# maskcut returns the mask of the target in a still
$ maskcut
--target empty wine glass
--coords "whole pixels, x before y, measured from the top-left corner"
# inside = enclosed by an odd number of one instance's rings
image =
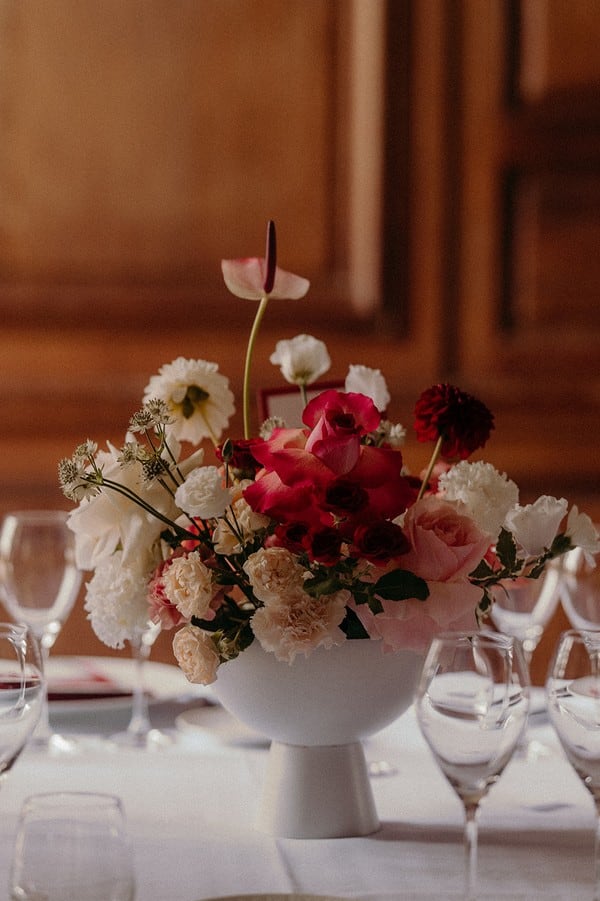
[[[26,623],[39,641],[45,662],[54,643],[77,598],[83,576],[75,564],[74,537],[67,525],[67,512],[55,510],[10,512],[4,519],[0,531],[0,589],[5,607],[14,620]],[[72,743],[63,737],[52,733],[49,724],[46,690],[40,720],[31,744],[44,749],[69,750],[73,747]]]
[[[16,835],[10,883],[11,901],[119,901],[134,901],[135,883],[131,844],[128,838],[123,810],[119,799],[113,795],[79,792],[58,792],[31,796],[24,802]]]
[[[560,568],[555,565],[549,565],[541,576],[534,578],[521,577],[513,580],[504,580],[493,588],[494,601],[491,608],[491,619],[501,633],[513,636],[521,643],[527,666],[530,666],[532,657],[546,627],[557,608],[560,597]]]
[[[38,642],[26,625],[11,623],[0,623],[0,782],[4,779],[25,746],[38,722],[43,704],[44,688],[43,662]]]
[[[566,554],[562,560],[560,594],[561,604],[572,628],[587,630],[595,630],[600,628],[600,564],[600,554],[596,555],[593,561],[585,554],[581,548],[577,547]]]
[[[600,664],[600,631],[569,630],[561,635],[549,667],[546,689],[549,717],[570,763],[592,796],[596,812],[596,830],[594,854],[595,880],[594,901],[600,901]]]
[[[528,673],[520,646],[513,637],[489,632],[441,634],[433,639],[426,657],[415,698],[417,720],[424,737],[441,769],[463,804],[465,813],[465,900],[476,900],[477,864],[477,819],[480,802],[499,778],[510,759],[526,724],[529,704]]]
[[[149,714],[148,698],[145,688],[144,677],[145,665],[149,658],[152,647],[161,630],[161,624],[149,621],[146,629],[132,638],[130,642],[133,657],[134,671],[132,703],[132,715],[126,730],[111,736],[111,741],[120,747],[138,749],[155,750],[172,743],[170,736],[158,729],[152,727]]]

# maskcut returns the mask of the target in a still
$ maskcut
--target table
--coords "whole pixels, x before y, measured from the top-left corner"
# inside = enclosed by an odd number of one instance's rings
[[[127,710],[90,717],[53,718],[55,725],[80,737],[81,747],[78,753],[53,757],[25,750],[0,790],[0,898],[5,897],[3,883],[7,880],[18,813],[25,797],[32,792],[66,790],[109,791],[123,799],[134,848],[137,879],[137,901],[186,901],[254,893],[305,893],[366,898],[370,901],[460,898],[463,884],[462,808],[436,766],[419,733],[412,709],[365,745],[368,760],[384,760],[398,767],[396,774],[372,779],[382,830],[365,838],[308,841],[271,838],[253,828],[267,752],[266,743],[237,725],[220,707],[207,707],[195,715],[206,730],[176,732],[174,744],[161,752],[117,751],[96,738],[126,725]],[[531,734],[549,749],[534,762],[515,757],[481,807],[479,867],[481,898],[557,901],[592,901],[593,801],[567,763],[546,720],[541,716],[532,718]],[[152,706],[153,725],[174,729],[176,716],[203,703],[188,696]]]

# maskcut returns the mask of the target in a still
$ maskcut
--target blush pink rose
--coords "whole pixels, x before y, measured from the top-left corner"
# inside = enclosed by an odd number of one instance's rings
[[[404,518],[403,528],[412,548],[403,558],[402,566],[428,581],[448,582],[465,580],[487,553],[490,543],[489,535],[484,534],[469,517],[458,513],[453,505],[436,497],[425,497],[408,509]]]

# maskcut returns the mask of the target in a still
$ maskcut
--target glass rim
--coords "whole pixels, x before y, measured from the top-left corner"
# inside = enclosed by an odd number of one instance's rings
[[[121,799],[118,795],[108,792],[94,792],[82,790],[60,790],[45,792],[33,793],[25,797],[22,806],[22,810],[35,805],[46,806],[60,806],[69,802],[84,802],[83,806],[90,808],[101,806],[107,806],[118,807],[122,812],[123,804]]]
[[[480,630],[474,629],[470,630],[443,631],[433,636],[431,644],[437,641],[459,644],[467,642],[472,643],[475,641],[479,644],[484,643],[488,643],[492,646],[504,647],[509,648],[515,646],[516,640],[514,637],[502,632],[485,629]]]

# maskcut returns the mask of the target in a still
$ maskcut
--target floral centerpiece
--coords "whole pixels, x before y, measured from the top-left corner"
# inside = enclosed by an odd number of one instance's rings
[[[235,408],[228,381],[213,362],[179,358],[159,370],[146,386],[142,408],[132,416],[123,447],[100,449],[89,439],[58,465],[64,494],[77,503],[68,521],[75,535],[78,567],[94,572],[87,585],[86,606],[93,629],[103,642],[118,649],[150,620],[174,631],[173,647],[176,659],[190,682],[212,683],[221,664],[240,655],[255,641],[283,662],[352,640],[379,641],[383,653],[409,648],[421,651],[440,629],[473,627],[487,614],[494,585],[508,579],[539,577],[549,561],[576,546],[591,554],[600,546],[590,518],[562,499],[545,496],[521,507],[517,485],[489,463],[468,461],[472,453],[485,445],[494,426],[492,414],[482,402],[450,384],[428,388],[416,401],[414,425],[418,441],[432,443],[432,458],[425,473],[411,475],[401,450],[407,430],[386,418],[390,396],[382,373],[363,365],[351,365],[343,391],[325,390],[304,405],[300,428],[271,418],[255,437],[250,434],[249,393],[254,342],[267,305],[272,298],[302,298],[310,283],[276,266],[275,227],[269,222],[265,257],[222,261],[224,279],[232,294],[259,302],[248,344],[244,377],[244,439],[222,438]],[[278,342],[271,359],[302,395],[330,366],[326,345],[308,335]],[[204,441],[215,447],[214,462],[204,461]]]

